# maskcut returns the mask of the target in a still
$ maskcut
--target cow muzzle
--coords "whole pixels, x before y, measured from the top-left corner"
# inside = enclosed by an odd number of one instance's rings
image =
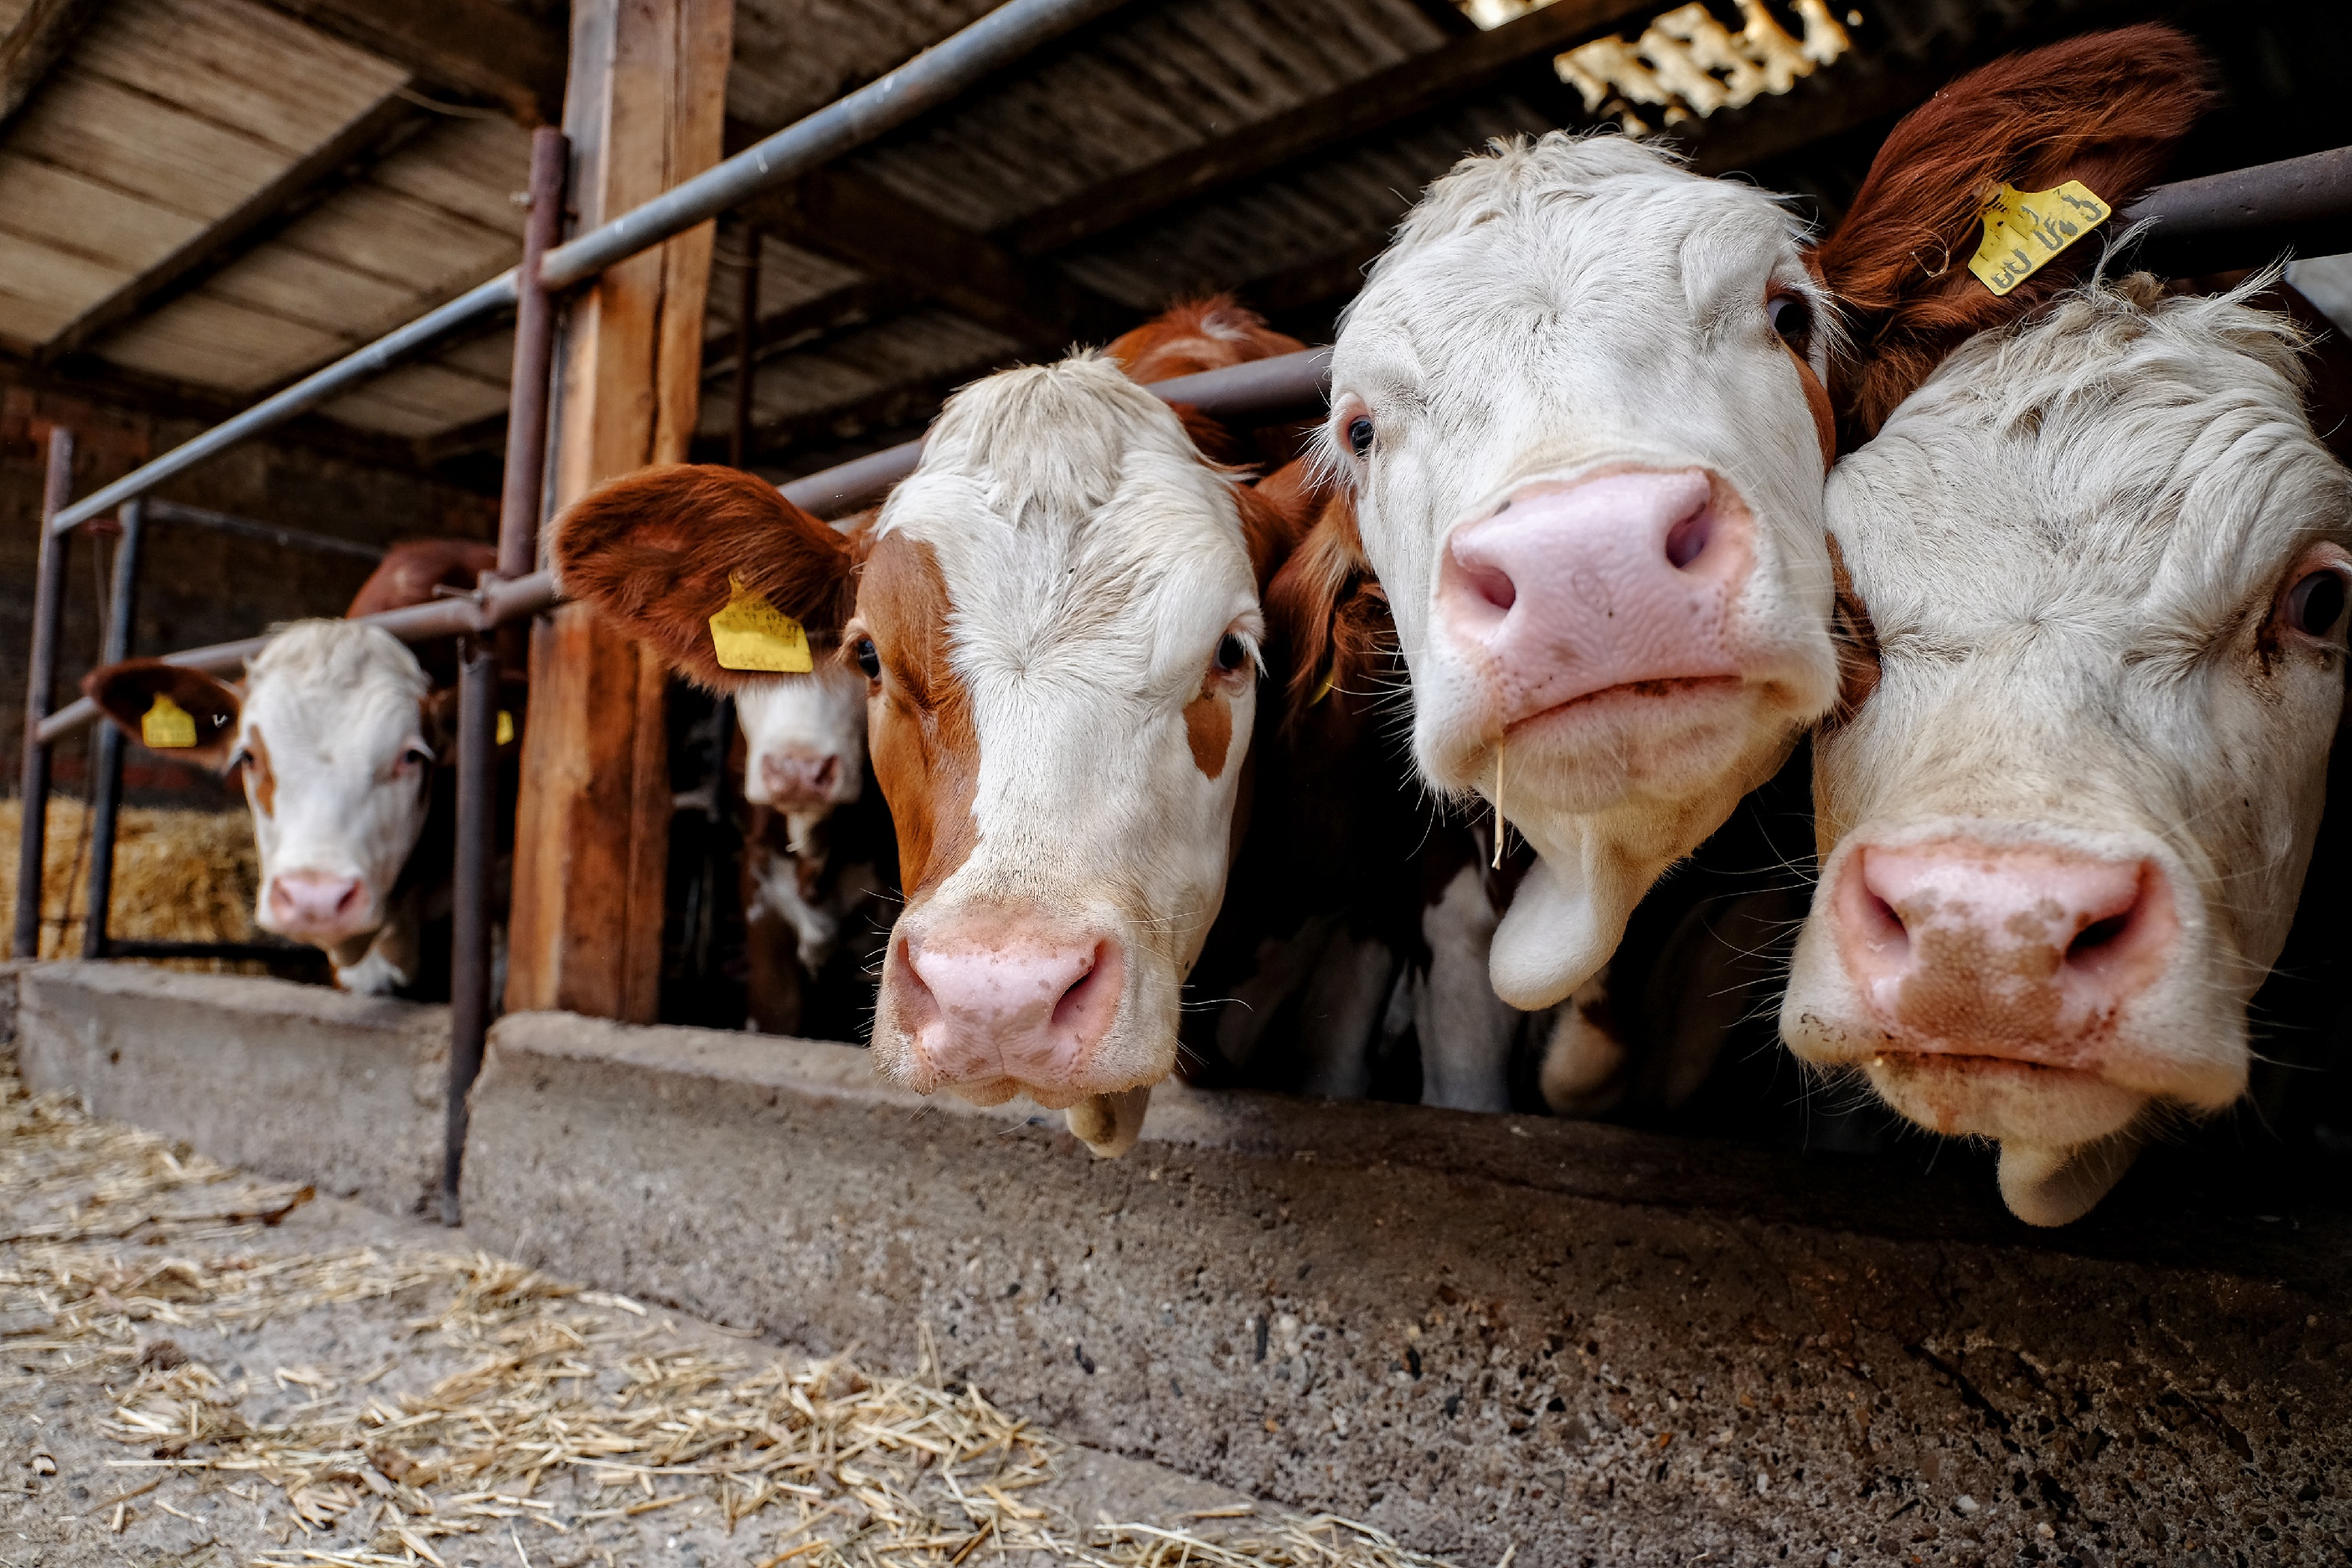
[[[1130,1074],[1113,1082],[1101,1058],[1120,1017],[1131,966],[1125,942],[1109,928],[1084,922],[1065,925],[971,914],[916,923],[894,942],[887,962],[904,1077],[920,1093],[946,1088],[979,1103],[997,1103],[1022,1093],[1048,1109],[1064,1109],[1094,1096],[1135,1087]]]
[[[753,804],[769,805],[786,812],[821,811],[856,797],[856,781],[838,754],[799,749],[764,752],[759,757],[757,773],[758,790],[745,792]]]
[[[310,945],[331,948],[373,931],[380,924],[375,900],[362,878],[347,873],[311,868],[299,868],[273,874],[264,892],[257,923],[268,930]]]
[[[1700,468],[1621,471],[1566,483],[1541,480],[1512,491],[1490,512],[1454,528],[1441,556],[1435,603],[1440,629],[1481,673],[1488,727],[1509,737],[1536,723],[1575,720],[1621,707],[1651,708],[1719,700],[1738,689],[1744,672],[1730,636],[1731,608],[1755,561],[1755,521],[1735,493]]]

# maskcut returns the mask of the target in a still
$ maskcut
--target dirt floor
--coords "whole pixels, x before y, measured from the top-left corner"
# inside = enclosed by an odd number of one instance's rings
[[[626,1299],[578,1289],[466,1247],[464,1233],[402,1221],[218,1167],[161,1138],[24,1093],[10,1059],[0,1062],[0,1565],[415,1564],[576,1568],[637,1563],[974,1568],[1003,1560],[1161,1568],[1197,1563],[1244,1568],[1439,1568],[1360,1525],[1289,1515],[1174,1472],[1078,1447],[996,1409],[977,1388],[861,1371],[850,1355],[821,1363]]]

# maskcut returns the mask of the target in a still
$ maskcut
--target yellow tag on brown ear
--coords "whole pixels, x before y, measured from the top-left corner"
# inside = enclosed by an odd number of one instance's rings
[[[2069,181],[2047,192],[2022,192],[2004,182],[1980,212],[1985,232],[1976,255],[1968,263],[1969,271],[1996,296],[2003,296],[2111,216],[2110,206],[2079,181]]]
[[[799,622],[775,609],[763,596],[747,590],[739,579],[730,576],[731,600],[709,621],[717,663],[725,669],[780,673],[804,673],[813,670],[813,658],[804,628]]]
[[[516,735],[513,716],[509,710],[501,710],[497,712],[495,737],[495,744],[503,746],[511,742]]]
[[[190,749],[197,744],[194,717],[167,696],[158,692],[141,721],[142,743],[152,749]]]
[[[1334,689],[1336,682],[1336,664],[1325,674],[1310,698],[1308,706],[1319,705]]]

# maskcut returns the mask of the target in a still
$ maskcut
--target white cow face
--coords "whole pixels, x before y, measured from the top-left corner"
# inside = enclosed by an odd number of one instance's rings
[[[1347,315],[1334,351],[1329,459],[1352,482],[1362,541],[1391,602],[1413,689],[1415,758],[1431,786],[1494,801],[1543,857],[1496,935],[1491,976],[1503,997],[1526,1009],[1557,1004],[1605,962],[1639,896],[1785,759],[1798,731],[1832,701],[1832,574],[1822,538],[1821,490],[1832,437],[1824,392],[1826,305],[1788,214],[1753,188],[1689,175],[1658,151],[1611,136],[1580,141],[1558,133],[1467,160],[1431,188]]]
[[[771,805],[795,817],[815,818],[859,798],[865,771],[866,679],[855,667],[826,660],[807,674],[766,677],[748,684],[734,695],[738,719],[746,741],[745,798],[753,804]]]
[[[1084,358],[986,378],[952,399],[932,431],[920,467],[886,503],[844,641],[873,679],[868,723],[877,773],[898,826],[908,903],[887,952],[872,1044],[879,1069],[919,1090],[948,1088],[983,1104],[1023,1094],[1058,1109],[1150,1087],[1174,1068],[1180,989],[1221,902],[1238,783],[1251,734],[1261,616],[1237,485],[1199,456],[1172,411],[1104,359]]]
[[[310,620],[289,625],[248,664],[234,756],[241,764],[261,861],[261,890],[255,920],[264,929],[351,957],[386,920],[389,897],[423,829],[430,800],[434,754],[424,709],[429,680],[412,652],[380,628],[347,621]]]
[[[2343,702],[2352,481],[2314,437],[2300,406],[2292,327],[2231,299],[2167,299],[2142,279],[2075,294],[2035,323],[1978,338],[1947,362],[1831,479],[1828,516],[1882,644],[1882,679],[1855,714],[1817,742],[1816,800],[1823,869],[1780,1016],[1785,1038],[1808,1063],[1860,1070],[1888,1104],[1933,1131],[1999,1140],[2003,1194],[2021,1218],[2057,1225],[2083,1214],[2116,1180],[2161,1106],[2211,1112],[2231,1103],[2247,1081],[2246,1005],[2284,943],[2322,810],[2326,757]]]

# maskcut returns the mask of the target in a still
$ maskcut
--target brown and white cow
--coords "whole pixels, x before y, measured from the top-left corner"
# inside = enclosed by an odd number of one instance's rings
[[[83,690],[133,739],[162,741],[168,732],[146,728],[162,696],[193,724],[179,754],[204,765],[241,774],[262,864],[255,924],[328,952],[340,987],[364,994],[446,990],[446,961],[422,942],[425,921],[446,913],[453,848],[454,777],[447,762],[455,690],[436,685],[416,653],[380,628],[356,620],[311,619],[286,625],[248,661],[242,688],[156,659],[134,659],[90,672]],[[438,585],[470,585],[496,559],[488,545],[426,540],[395,546],[353,601],[352,616],[427,602]],[[519,717],[520,692],[506,700]]]
[[[892,492],[870,531],[845,539],[755,479],[722,468],[653,468],[599,489],[558,520],[553,555],[562,584],[709,687],[730,690],[742,679],[719,664],[708,623],[741,595],[757,595],[868,681],[868,745],[897,831],[906,905],[893,931],[877,997],[873,1045],[878,1068],[900,1083],[994,1103],[1020,1094],[1070,1111],[1074,1129],[1098,1150],[1122,1151],[1137,1134],[1149,1091],[1175,1064],[1179,991],[1223,897],[1236,795],[1254,721],[1261,584],[1281,551],[1286,521],[1197,450],[1179,415],[1103,357],[1084,354],[1054,365],[1001,372],[958,393],[933,427],[919,468]]]
[[[1423,777],[1438,792],[1486,800],[1538,854],[1494,933],[1490,970],[1498,994],[1526,1009],[1557,1005],[1601,968],[1641,896],[1779,766],[1841,687],[1821,499],[1842,407],[1867,401],[1870,364],[1893,343],[1872,329],[1894,304],[1950,295],[1951,310],[1904,314],[1927,364],[1988,315],[1951,282],[1953,237],[1926,250],[1912,241],[1956,210],[1970,218],[1999,179],[2029,183],[2091,149],[2133,174],[2107,184],[2120,205],[2202,102],[2202,62],[2177,32],[2141,27],[2014,58],[1955,83],[1886,158],[1843,228],[1865,262],[1829,276],[1785,205],[1750,186],[1692,175],[1669,153],[1610,135],[1514,141],[1464,162],[1423,195],[1341,322],[1324,448],[1351,492],[1364,552],[1386,588],[1412,685],[1414,754]],[[1859,353],[1848,353],[1834,323],[1850,282],[1890,294],[1856,293]],[[2071,261],[1991,310],[2021,310],[2070,277]],[[1874,267],[1908,248],[1925,271]]]
[[[2143,277],[2081,290],[2026,324],[1977,338],[1955,353],[1831,477],[1828,520],[1877,631],[1880,677],[1865,700],[1816,740],[1816,817],[1823,869],[1780,1016],[1785,1038],[1808,1063],[1859,1071],[1891,1107],[1931,1130],[1999,1141],[2000,1189],[2013,1212],[2035,1225],[2070,1222],[2101,1198],[2169,1112],[2210,1113],[2231,1104],[2248,1081],[2247,1004],[2284,943],[2322,811],[2328,752],[2344,702],[2347,587],[2352,587],[2352,478],[2314,435],[2300,401],[2299,335],[2286,318],[2249,308],[2246,296],[2169,297]]]

